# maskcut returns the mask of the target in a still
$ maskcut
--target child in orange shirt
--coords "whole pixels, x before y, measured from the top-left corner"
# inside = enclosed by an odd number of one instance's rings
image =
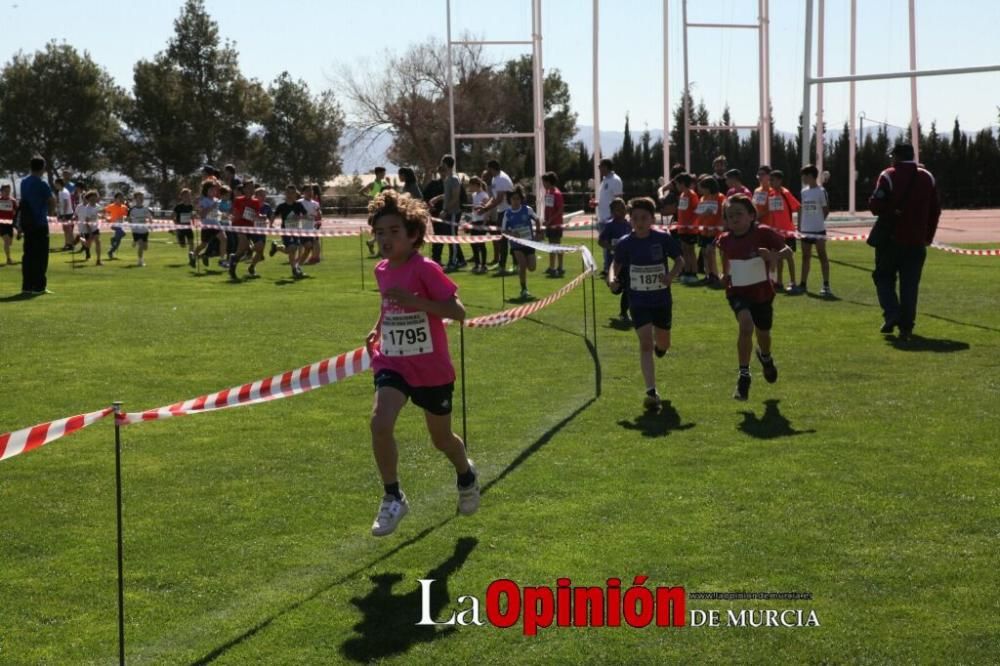
[[[695,211],[697,218],[697,224],[703,227],[700,235],[699,244],[703,251],[703,258],[706,277],[705,282],[708,286],[716,287],[722,284],[718,274],[715,247],[715,240],[723,230],[723,207],[725,200],[725,196],[719,192],[718,181],[711,176],[705,176],[698,181],[698,191],[701,198]]]
[[[699,203],[699,196],[692,188],[694,181],[693,177],[687,173],[681,173],[673,179],[678,192],[677,213],[677,226],[676,235],[681,244],[685,270],[680,277],[680,282],[684,284],[693,284],[697,282],[697,262],[695,250],[700,240],[700,235],[697,229],[690,228],[698,224],[696,209]]]
[[[793,214],[798,212],[801,206],[799,202],[791,192],[783,186],[783,172],[774,169],[770,175],[771,190],[768,199],[768,208],[770,215],[770,226],[785,238],[786,244],[793,252],[784,254],[784,261],[777,262],[777,283],[780,287],[783,283],[783,267],[786,262],[789,270],[789,281],[784,293],[792,295],[802,293],[796,282],[794,256],[796,250],[795,225],[793,219]]]
[[[768,208],[768,200],[771,189],[771,168],[767,165],[761,165],[757,172],[758,186],[754,191],[752,197],[752,202],[756,211],[756,216],[758,224],[763,225],[771,225],[771,217]]]

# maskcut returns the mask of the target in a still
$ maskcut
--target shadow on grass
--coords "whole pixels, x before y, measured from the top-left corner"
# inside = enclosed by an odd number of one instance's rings
[[[833,302],[837,302],[843,300],[835,295],[825,296],[812,292],[805,292],[805,295],[809,298],[824,301]]]
[[[634,328],[631,320],[623,320],[619,317],[615,317],[613,318],[609,318],[606,328],[622,331],[628,331]]]
[[[907,340],[902,340],[896,336],[886,337],[886,343],[898,351],[915,352],[950,353],[970,350],[970,345],[965,342],[947,339],[940,339],[928,338],[914,334]]]
[[[830,258],[829,260],[831,264],[834,264],[863,271],[869,274],[873,271],[873,266],[864,266]]]
[[[0,298],[0,302],[11,302],[32,300],[36,295],[28,293],[17,293],[12,295]]]
[[[372,560],[362,564],[332,581],[318,588],[308,595],[274,613],[247,630],[214,649],[192,663],[196,666],[211,663],[226,654],[229,650],[242,644],[270,626],[274,621],[298,609],[329,591],[354,578],[412,545],[416,544],[453,520],[457,513],[425,529]],[[482,486],[481,494],[486,495],[490,489],[522,465],[566,426],[593,404],[600,395],[602,378],[600,362],[596,350],[591,341],[586,340],[587,347],[595,366],[595,397],[591,397],[570,414],[551,427],[534,442],[524,449],[494,478]],[[359,655],[366,646],[371,646],[369,638],[363,637],[357,647]],[[375,586],[388,584],[389,588],[384,594],[391,594],[392,580],[379,581],[374,577]],[[415,616],[401,615],[407,621],[412,623]],[[367,626],[365,621],[355,628],[364,635],[361,625]],[[456,546],[456,556],[460,551],[461,539]],[[463,546],[471,551],[474,544]],[[347,654],[346,642],[341,649]],[[435,577],[428,574],[427,578]],[[376,646],[371,649],[381,649]]]
[[[959,325],[968,327],[977,328],[983,330],[1000,333],[1000,329],[979,324],[960,321],[933,314],[925,313],[920,313],[924,316]]]
[[[401,573],[385,573],[372,576],[373,589],[365,596],[352,598],[351,602],[364,616],[353,628],[358,635],[348,639],[340,647],[341,654],[349,660],[365,663],[403,654],[419,643],[428,643],[451,634],[456,630],[453,625],[439,631],[437,626],[418,626],[415,621],[423,616],[422,591],[419,586],[405,593],[394,593],[393,588],[405,578]],[[452,600],[447,587],[449,576],[462,567],[478,543],[476,538],[464,537],[457,540],[452,556],[419,578],[434,580],[429,596],[430,617],[436,619]]]
[[[776,399],[765,400],[765,410],[763,415],[759,418],[752,412],[747,411],[741,412],[744,421],[737,428],[746,434],[759,439],[770,439],[815,433],[815,429],[803,430],[797,430],[793,428],[789,420],[781,414],[778,405],[780,401]]]
[[[669,400],[663,401],[658,411],[648,410],[631,421],[624,420],[618,421],[618,425],[628,430],[640,431],[644,437],[664,437],[675,431],[684,431],[695,427],[695,423],[682,424],[682,418]]]

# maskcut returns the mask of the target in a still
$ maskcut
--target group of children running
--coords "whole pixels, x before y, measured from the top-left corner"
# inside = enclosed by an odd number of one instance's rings
[[[803,187],[801,204],[782,184],[782,174],[765,166],[758,171],[759,187],[753,193],[743,186],[737,169],[725,173],[729,186],[725,195],[721,194],[717,178],[709,175],[696,178],[684,172],[676,173],[660,206],[650,198],[632,199],[628,205],[620,197],[611,203],[611,218],[605,222],[598,243],[611,253],[612,262],[606,278],[613,293],[621,293],[619,317],[633,325],[639,340],[640,366],[646,387],[645,408],[658,410],[662,401],[656,387],[654,357],[663,357],[669,348],[672,317],[671,283],[676,279],[685,284],[702,284],[725,288],[727,300],[738,321],[738,375],[734,398],[747,401],[751,384],[750,364],[754,337],[757,341],[756,355],[768,383],[776,382],[779,373],[771,354],[771,332],[776,284],[781,289],[783,266],[788,265],[790,281],[786,294],[805,293],[811,246],[816,246],[823,273],[822,297],[833,297],[829,287],[829,265],[825,248],[825,220],[829,212],[825,190],[817,184],[818,170],[810,164],[802,169]],[[796,284],[793,259],[797,226],[804,243],[802,281]],[[675,215],[672,233],[653,228],[657,212]],[[696,248],[701,248],[705,280],[697,279]],[[798,226],[791,223],[791,213],[798,213]],[[716,253],[721,255],[722,272],[718,267]]]
[[[656,411],[662,406],[655,379],[655,359],[664,357],[671,346],[672,306],[671,284],[678,279],[693,283],[694,247],[701,246],[708,283],[722,285],[738,325],[737,350],[739,368],[734,399],[748,400],[751,383],[750,358],[755,353],[767,382],[774,383],[779,375],[771,350],[775,273],[792,254],[791,235],[761,223],[781,218],[781,211],[799,213],[799,226],[820,249],[828,210],[824,191],[816,183],[816,168],[804,167],[803,205],[786,191],[767,168],[761,170],[763,201],[755,201],[754,193],[740,189],[737,181],[723,196],[714,178],[697,179],[698,194],[692,192],[693,176],[676,174],[677,211],[694,215],[677,215],[674,233],[654,228],[661,207],[650,197],[614,201],[599,240],[613,258],[607,276],[612,293],[622,293],[622,316],[634,326],[639,342],[640,368],[646,387],[643,407]],[[394,428],[398,416],[408,399],[423,409],[430,438],[456,469],[459,513],[467,516],[478,509],[480,491],[476,470],[460,438],[452,431],[451,416],[455,374],[449,354],[444,319],[465,320],[465,310],[457,295],[457,287],[440,264],[419,253],[431,217],[423,201],[385,189],[369,205],[369,222],[382,259],[374,271],[382,299],[379,318],[365,341],[376,379],[371,428],[373,454],[385,490],[371,529],[374,536],[391,534],[410,507],[400,485]],[[510,237],[524,240],[541,238],[541,222],[518,188],[511,188],[500,226]],[[483,211],[495,204],[496,195],[486,197],[479,178],[469,180],[475,221],[481,228]],[[522,283],[522,297],[526,295],[525,272],[535,268],[535,249],[514,241],[513,251]],[[485,247],[474,252],[476,274],[484,271]],[[829,294],[829,278],[825,252],[821,250],[825,293]],[[722,258],[721,277],[715,261],[716,250]],[[554,203],[550,192],[545,199],[547,207]],[[768,201],[778,196],[781,205]]]

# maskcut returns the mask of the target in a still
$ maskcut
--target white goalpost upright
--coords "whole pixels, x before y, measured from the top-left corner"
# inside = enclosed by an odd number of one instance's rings
[[[446,0],[447,22],[447,50],[446,59],[449,111],[449,123],[451,154],[456,158],[456,170],[458,167],[457,140],[463,139],[478,140],[482,139],[489,140],[519,138],[532,138],[534,145],[535,167],[535,196],[541,197],[542,190],[541,178],[545,170],[545,145],[542,50],[541,0],[531,0],[532,17],[531,40],[453,40],[451,27],[452,13],[451,0]],[[453,47],[463,45],[511,45],[532,46],[532,90],[533,124],[531,132],[483,133],[456,133],[455,122],[453,62]]]
[[[758,121],[756,125],[691,125],[689,104],[684,104],[684,160],[685,170],[690,172],[690,131],[722,131],[757,130],[759,139],[759,156],[760,164],[770,164],[771,128],[769,84],[770,86],[769,29],[769,0],[758,0],[758,19],[756,23],[717,23],[689,22],[687,14],[688,0],[682,0],[683,79],[685,92],[689,97],[688,28],[729,29],[746,29],[758,31],[758,87],[759,109]],[[667,67],[666,57],[667,23],[667,0],[664,0],[664,72],[665,118],[669,116],[669,99],[667,99]],[[669,139],[669,130],[665,129],[666,136],[664,142],[666,147]],[[665,163],[665,175],[670,165]],[[665,122],[665,128],[669,128],[669,122]]]
[[[809,160],[811,133],[811,92],[812,85],[818,85],[817,107],[817,160],[821,163],[824,146],[824,137],[822,126],[823,85],[829,83],[849,83],[849,200],[849,214],[856,214],[856,157],[857,141],[855,137],[856,104],[855,93],[855,83],[859,81],[910,79],[910,130],[916,158],[919,162],[919,122],[917,98],[917,78],[921,77],[1000,72],[1000,64],[979,66],[920,70],[916,69],[915,0],[908,0],[909,71],[856,75],[856,47],[857,13],[856,0],[851,0],[850,11],[850,75],[825,76],[822,68],[824,37],[824,1],[819,0],[818,42],[819,48],[817,76],[812,76],[811,64],[814,0],[806,0],[806,20],[804,33],[805,55],[804,61],[801,151],[802,165],[807,164]]]

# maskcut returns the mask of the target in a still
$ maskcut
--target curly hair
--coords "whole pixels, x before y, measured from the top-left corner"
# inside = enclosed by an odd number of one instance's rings
[[[401,217],[408,237],[415,238],[414,249],[418,249],[422,246],[430,216],[427,206],[423,201],[411,197],[407,194],[401,194],[392,189],[388,189],[381,192],[368,206],[368,224],[373,230],[379,218],[390,215]]]

